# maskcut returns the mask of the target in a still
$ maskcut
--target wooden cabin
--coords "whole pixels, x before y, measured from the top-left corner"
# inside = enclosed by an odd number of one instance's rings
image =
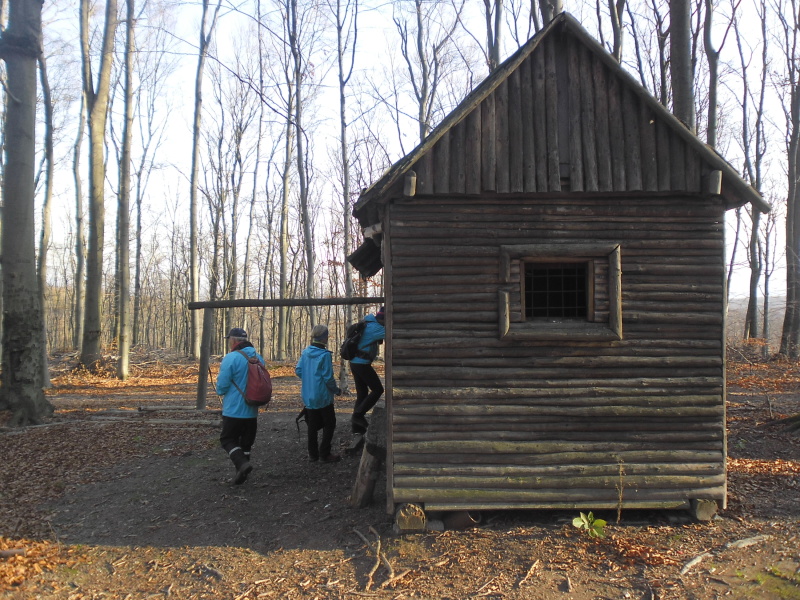
[[[429,511],[534,508],[689,508],[698,502],[724,506],[726,495],[725,362],[725,211],[748,203],[765,213],[770,206],[718,155],[682,125],[632,77],[569,14],[562,14],[498,68],[419,145],[362,194],[353,209],[365,233],[365,243],[350,258],[366,277],[382,268],[388,316],[386,346],[387,488],[389,512],[401,503],[414,503]]]

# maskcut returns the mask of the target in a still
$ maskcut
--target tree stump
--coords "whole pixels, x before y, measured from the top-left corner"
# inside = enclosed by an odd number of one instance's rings
[[[386,457],[386,412],[384,403],[381,402],[373,408],[369,427],[366,434],[357,476],[350,499],[350,504],[355,507],[364,508],[372,502],[375,487]]]

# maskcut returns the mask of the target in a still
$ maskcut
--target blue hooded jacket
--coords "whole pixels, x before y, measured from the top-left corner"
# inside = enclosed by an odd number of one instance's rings
[[[236,385],[244,392],[246,387],[248,368],[248,361],[239,351],[235,350],[225,355],[222,361],[217,379],[216,390],[219,395],[224,396],[222,415],[227,417],[240,418],[257,418],[258,407],[249,405],[245,401],[243,395],[237,390]],[[264,360],[251,345],[237,348],[251,357],[256,356],[264,365]]]
[[[333,402],[334,393],[338,390],[332,367],[332,353],[324,347],[312,344],[305,348],[295,368],[295,373],[301,380],[301,395],[305,407],[311,409],[318,409],[327,406]]]
[[[385,326],[379,323],[374,315],[368,314],[363,320],[367,323],[359,342],[358,349],[359,353],[366,353],[370,358],[362,358],[359,356],[349,361],[354,364],[369,364],[374,360],[378,353],[378,342],[384,340],[385,336]]]

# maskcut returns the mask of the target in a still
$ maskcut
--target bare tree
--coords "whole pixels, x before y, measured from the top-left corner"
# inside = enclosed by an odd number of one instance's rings
[[[787,170],[786,231],[786,261],[787,267],[786,306],[779,353],[793,359],[800,357],[800,189],[797,184],[800,177],[800,98],[800,66],[797,61],[798,51],[798,34],[800,30],[800,22],[796,4],[792,1],[787,8],[778,1],[776,13],[780,23],[781,39],[781,49],[785,62],[784,82],[780,90],[786,126]]]
[[[89,222],[85,322],[80,362],[90,370],[96,370],[102,357],[101,338],[101,309],[103,281],[103,257],[105,216],[104,189],[106,169],[105,158],[105,139],[114,39],[117,23],[117,0],[107,0],[106,6],[100,64],[96,89],[94,84],[89,43],[89,0],[80,0],[80,23],[83,83],[89,126]]]
[[[74,285],[75,289],[73,309],[74,313],[73,348],[78,349],[82,343],[84,326],[85,304],[85,287],[86,283],[85,276],[86,252],[85,217],[82,180],[80,169],[80,162],[86,115],[85,110],[85,94],[82,90],[81,95],[78,130],[73,149],[73,175],[75,190],[75,203],[76,208],[75,217],[76,232],[75,237],[75,250],[76,264]]]
[[[134,109],[133,56],[135,49],[135,29],[136,23],[135,0],[126,0],[125,44],[124,57],[124,117],[119,172],[119,184],[117,222],[117,237],[118,243],[117,252],[119,305],[119,326],[117,342],[118,358],[116,372],[118,378],[124,381],[128,378],[130,346],[131,342],[130,333],[131,326],[130,319],[130,209],[132,146]]]
[[[45,125],[44,148],[43,156],[45,176],[41,229],[37,269],[40,306],[44,314],[47,292],[47,258],[50,245],[54,163],[53,143],[53,108],[50,84],[48,79],[46,59],[43,52],[38,58],[40,81],[42,92]],[[42,378],[44,387],[50,387],[49,365],[46,322],[43,317],[42,322],[42,365],[43,369]]]
[[[429,6],[422,0],[413,0],[413,11],[410,16],[405,15],[401,3],[394,3],[393,20],[400,39],[400,48],[408,74],[408,81],[412,89],[416,107],[415,119],[417,123],[421,142],[433,128],[434,112],[437,108],[437,94],[448,67],[449,58],[448,53],[453,43],[453,35],[460,20],[460,16],[464,6],[463,0],[460,5],[454,6],[454,13],[449,23],[441,23],[441,14],[435,20],[430,11],[439,8],[436,4]]]
[[[10,426],[19,426],[39,422],[55,410],[43,394],[42,366],[43,314],[40,304],[35,262],[34,199],[35,134],[37,59],[42,54],[41,31],[41,2],[37,0],[12,0],[9,4],[9,24],[0,37],[0,54],[7,66],[7,92],[6,135],[16,143],[6,148],[6,169],[3,188],[2,253],[3,261],[3,281],[2,386],[0,396],[0,408],[12,411]]]
[[[744,155],[744,169],[747,180],[757,190],[761,191],[763,163],[767,148],[764,117],[766,88],[769,69],[766,29],[766,7],[762,1],[760,10],[761,24],[761,56],[759,88],[754,92],[751,88],[748,72],[752,72],[751,57],[745,51],[739,20],[734,16],[734,30],[740,64],[740,74],[742,85],[740,103],[742,114],[741,145]],[[760,212],[754,207],[750,211],[752,223],[751,233],[748,250],[750,273],[749,298],[744,335],[745,339],[759,338],[758,289],[763,268],[761,246]],[[750,126],[751,111],[756,121]]]
[[[210,14],[210,0],[202,0],[202,17],[200,29],[198,52],[198,59],[195,80],[194,112],[192,150],[192,162],[190,180],[190,301],[195,302],[199,300],[198,226],[198,202],[197,198],[200,155],[200,145],[202,114],[202,90],[205,61],[208,53],[208,48],[213,36],[222,1],[218,0],[212,14]],[[190,311],[191,327],[191,355],[196,358],[200,356],[200,318],[199,311]]]

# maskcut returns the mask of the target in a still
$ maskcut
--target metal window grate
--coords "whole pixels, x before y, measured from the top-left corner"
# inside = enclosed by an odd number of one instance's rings
[[[586,319],[588,314],[587,305],[587,263],[525,263],[525,318],[561,318]]]

